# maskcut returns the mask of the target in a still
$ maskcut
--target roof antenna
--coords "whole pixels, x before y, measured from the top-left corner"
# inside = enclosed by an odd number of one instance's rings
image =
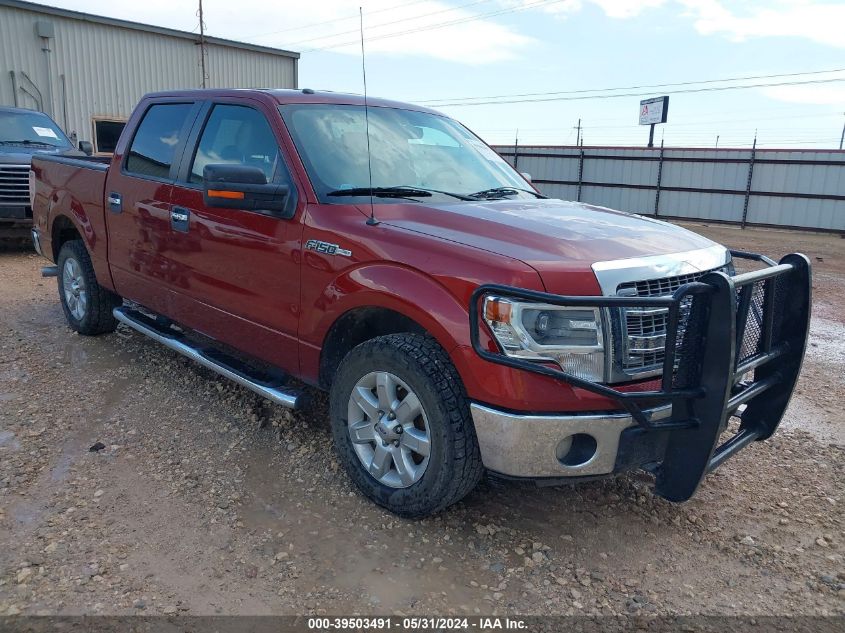
[[[364,93],[365,124],[366,128],[367,154],[369,182],[370,202],[370,215],[367,221],[367,225],[376,226],[380,222],[375,218],[374,209],[373,186],[372,167],[370,141],[368,109],[367,87],[365,57],[364,43],[363,14],[362,7],[359,6],[360,30],[362,61],[362,69]]]

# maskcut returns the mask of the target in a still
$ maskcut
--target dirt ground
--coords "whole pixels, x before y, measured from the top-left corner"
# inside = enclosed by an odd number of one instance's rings
[[[560,488],[542,488],[487,479],[463,502],[436,517],[421,521],[398,520],[358,495],[333,456],[324,397],[300,415],[275,407],[122,326],[114,336],[82,338],[65,327],[53,280],[39,277],[42,260],[27,252],[0,253],[0,614],[579,614],[845,614],[845,241],[838,236],[694,225],[695,229],[733,247],[779,255],[796,250],[810,255],[815,268],[815,306],[811,342],[803,376],[782,430],[771,440],[748,448],[707,479],[696,498],[679,506],[652,497],[647,477],[636,475]],[[106,445],[99,453],[88,450],[96,441]]]

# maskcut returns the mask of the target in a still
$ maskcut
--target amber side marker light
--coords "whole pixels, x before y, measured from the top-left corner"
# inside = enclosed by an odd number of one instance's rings
[[[489,321],[504,323],[510,323],[512,307],[510,303],[493,298],[489,298],[485,303],[484,309],[485,311],[485,318]]]
[[[244,199],[244,193],[242,192],[219,190],[208,190],[207,194],[209,197],[213,197],[229,199]]]

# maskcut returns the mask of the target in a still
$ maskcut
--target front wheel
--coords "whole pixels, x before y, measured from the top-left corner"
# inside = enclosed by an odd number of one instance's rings
[[[62,245],[57,259],[58,275],[58,289],[62,308],[69,326],[82,335],[96,335],[114,331],[118,325],[111,311],[122,303],[121,298],[98,284],[89,255],[82,240],[71,240]]]
[[[332,428],[337,451],[348,474],[363,493],[378,504],[401,516],[420,517],[435,513],[458,501],[471,491],[481,478],[483,470],[468,401],[458,374],[442,347],[432,337],[416,334],[399,334],[375,338],[354,348],[341,363],[332,386],[331,397]]]

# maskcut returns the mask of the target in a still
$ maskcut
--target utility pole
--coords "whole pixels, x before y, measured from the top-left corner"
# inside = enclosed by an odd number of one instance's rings
[[[843,128],[842,133],[840,139],[839,149],[842,150],[843,148],[843,142],[845,142],[845,123],[843,123]]]
[[[200,35],[200,39],[199,43],[200,49],[201,75],[201,87],[206,89],[207,85],[206,56],[206,44],[204,32],[205,30],[203,7],[202,0],[199,0],[199,7],[198,11]]]
[[[581,144],[581,120],[579,117],[577,126],[575,128],[577,131],[576,142],[576,146],[580,146]]]
[[[518,129],[516,129],[515,138],[514,148],[513,161],[513,166],[516,170],[518,166],[518,150],[519,146],[518,133]]]
[[[717,135],[716,137],[715,148],[718,148],[719,141],[720,137],[720,135]]]

